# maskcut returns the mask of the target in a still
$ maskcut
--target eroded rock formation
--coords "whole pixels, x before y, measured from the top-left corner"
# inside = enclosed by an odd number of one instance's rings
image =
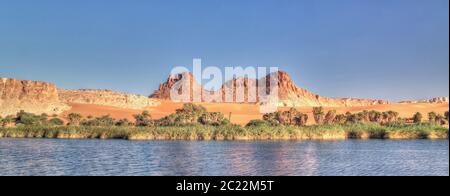
[[[59,89],[58,92],[60,100],[65,103],[70,103],[91,104],[111,106],[122,108],[131,109],[140,109],[151,106],[155,106],[159,104],[158,102],[147,97],[139,95],[129,94],[116,92],[109,90],[82,89],[78,90],[69,90]]]
[[[70,108],[69,106],[65,104],[60,102],[57,89],[55,85],[48,83],[44,82],[40,82],[25,80],[20,80],[9,78],[0,78],[0,115],[4,116],[9,115],[13,115],[22,110],[33,113],[39,114],[44,113],[49,114],[58,114]]]
[[[278,77],[278,82],[277,80],[279,100],[278,105],[281,106],[295,107],[308,106],[326,106],[330,107],[351,106],[366,106],[384,104],[388,104],[389,102],[382,100],[361,99],[349,98],[330,98],[321,96],[313,93],[305,89],[297,87],[288,74],[285,72],[280,71],[280,72],[270,74],[263,78],[258,79],[246,78],[237,78],[226,82],[220,90],[222,95],[222,102],[227,102],[241,100],[237,102],[260,102],[260,98],[258,88],[259,84],[266,83],[266,86],[269,86],[271,77]],[[160,85],[159,89],[149,96],[152,98],[165,99],[170,99],[170,89],[178,82],[190,82],[191,86],[190,93],[191,91],[191,99],[193,94],[198,95],[202,95],[203,97],[202,101],[206,100],[205,96],[209,96],[214,93],[206,91],[193,79],[192,73],[177,74],[179,75],[170,76],[168,80]],[[254,92],[256,88],[255,94],[257,95],[255,99],[249,99],[249,91]],[[244,92],[243,99],[237,99],[237,92]],[[225,99],[226,95],[231,96],[233,99]],[[271,91],[266,88],[267,94]],[[242,87],[240,91],[239,91],[237,87]]]

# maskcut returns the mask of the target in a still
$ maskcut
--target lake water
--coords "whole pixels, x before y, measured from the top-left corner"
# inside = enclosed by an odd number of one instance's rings
[[[176,141],[158,141],[140,142],[121,140],[69,140],[47,139],[0,139],[0,175],[308,175],[440,175],[449,176],[449,140],[432,141],[428,140],[396,141],[382,140],[310,141],[294,142],[279,141],[261,142]]]

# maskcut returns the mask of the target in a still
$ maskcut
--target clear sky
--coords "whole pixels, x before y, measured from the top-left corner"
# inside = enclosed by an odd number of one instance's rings
[[[449,0],[225,0],[82,0],[0,0],[0,76],[52,82],[63,88],[102,88],[148,95],[165,79],[173,66],[191,66],[193,58],[202,58],[204,66],[278,66],[289,73],[298,85],[325,96],[375,98],[394,100],[426,98],[449,95]]]

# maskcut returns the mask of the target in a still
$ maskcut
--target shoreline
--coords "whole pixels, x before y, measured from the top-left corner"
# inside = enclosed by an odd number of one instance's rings
[[[263,127],[217,126],[193,126],[171,127],[86,127],[70,126],[48,127],[22,127],[0,128],[0,138],[36,138],[59,139],[119,139],[133,141],[150,141],[173,140],[198,141],[271,141],[275,140],[284,141],[300,141],[315,140],[319,141],[334,140],[349,140],[353,139],[362,140],[376,139],[397,140],[413,140],[417,139],[440,140],[448,139],[449,133],[448,128],[431,125],[409,125],[401,127],[387,127],[370,124],[363,124],[359,125],[327,126],[326,125],[320,126],[295,127],[289,126]]]

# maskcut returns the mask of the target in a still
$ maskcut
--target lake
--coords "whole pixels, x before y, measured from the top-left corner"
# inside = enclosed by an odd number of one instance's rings
[[[449,176],[449,140],[412,140],[404,141],[380,140],[311,141],[288,142],[284,141],[250,142],[222,141],[154,141],[140,142],[121,140],[73,140],[51,139],[14,139],[0,138],[0,175],[159,175],[260,175],[300,175],[304,176],[321,175],[435,175]]]

